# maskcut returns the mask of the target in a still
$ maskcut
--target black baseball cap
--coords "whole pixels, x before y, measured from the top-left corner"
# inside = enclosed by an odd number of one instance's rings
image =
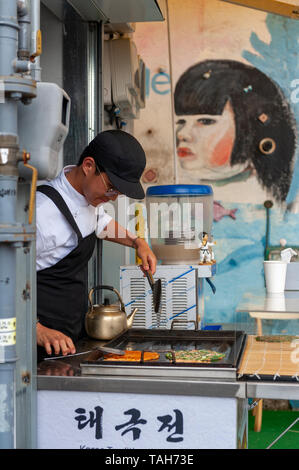
[[[145,153],[142,147],[135,137],[125,131],[117,130],[108,130],[100,133],[94,138],[84,150],[80,157],[79,165],[84,158],[89,156],[94,158],[96,164],[104,168],[105,172],[108,176],[113,186],[121,193],[131,198],[138,199],[143,199],[145,194],[139,180],[144,170],[146,163],[146,158]]]

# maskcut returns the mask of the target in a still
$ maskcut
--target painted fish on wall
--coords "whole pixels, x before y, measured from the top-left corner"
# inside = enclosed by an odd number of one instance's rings
[[[215,222],[219,222],[224,216],[228,216],[235,220],[236,220],[236,218],[235,214],[238,209],[231,209],[233,210],[226,209],[219,203],[221,202],[214,201],[213,206],[213,219]]]

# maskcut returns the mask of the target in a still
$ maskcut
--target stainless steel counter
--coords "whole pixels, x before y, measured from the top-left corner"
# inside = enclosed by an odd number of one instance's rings
[[[251,381],[246,383],[246,396],[249,398],[261,398],[270,399],[293,400],[299,400],[299,383],[282,382],[268,381],[261,381],[263,380],[256,382]]]
[[[38,376],[38,390],[85,391],[149,394],[170,395],[199,396],[220,397],[227,397],[246,398],[246,382],[223,382],[199,379],[186,380],[178,379],[173,380],[169,379],[146,377],[141,378],[135,377],[112,377],[104,376],[72,377],[60,377]]]

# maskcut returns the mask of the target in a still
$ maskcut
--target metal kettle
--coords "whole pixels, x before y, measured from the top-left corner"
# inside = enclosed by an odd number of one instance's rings
[[[131,327],[137,310],[139,309],[135,308],[128,317],[125,311],[125,307],[122,299],[118,291],[112,286],[94,286],[89,292],[88,298],[89,302],[89,307],[85,317],[85,328],[88,335],[93,338],[100,340],[110,340],[125,330]],[[93,304],[91,299],[95,290],[106,289],[113,291],[117,296],[120,304]]]

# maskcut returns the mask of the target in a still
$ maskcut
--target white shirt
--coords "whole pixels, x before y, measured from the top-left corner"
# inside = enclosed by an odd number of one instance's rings
[[[77,236],[74,231],[58,208],[49,197],[37,191],[36,196],[36,267],[37,271],[47,268],[55,264],[70,253],[77,245]],[[56,189],[64,199],[81,233],[83,238],[95,231],[97,236],[101,233],[112,218],[105,212],[102,206],[94,207],[89,205],[85,197],[75,190],[64,174],[74,168],[74,164],[64,168],[56,178],[46,183]]]

